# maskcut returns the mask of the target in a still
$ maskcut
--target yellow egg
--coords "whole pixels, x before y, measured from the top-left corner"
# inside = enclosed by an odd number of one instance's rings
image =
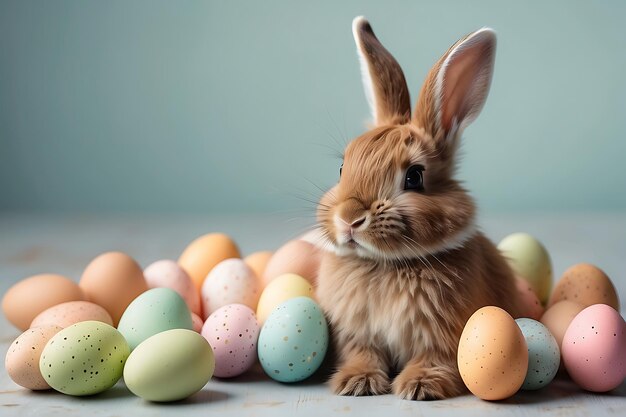
[[[201,236],[190,243],[185,249],[178,259],[178,263],[190,276],[199,292],[205,279],[213,267],[223,260],[231,258],[240,258],[240,252],[234,241],[227,235],[219,233],[214,233]]]
[[[595,304],[606,304],[618,311],[620,311],[618,295],[613,284],[607,275],[599,268],[590,264],[581,263],[573,266],[566,270],[557,284],[550,298],[549,306],[563,300],[567,300],[575,302],[585,307]]]
[[[523,384],[528,367],[528,356],[527,345],[523,334],[513,318],[503,309],[493,306],[487,306],[478,310],[470,317],[465,326],[460,339],[458,349],[458,368],[465,385],[475,395],[484,400],[499,400],[507,398],[515,394]]]
[[[314,298],[314,291],[309,281],[298,275],[290,273],[286,273],[276,278],[269,283],[262,293],[259,300],[256,313],[258,321],[262,325],[271,312],[280,304],[285,301],[292,298],[303,296]]]

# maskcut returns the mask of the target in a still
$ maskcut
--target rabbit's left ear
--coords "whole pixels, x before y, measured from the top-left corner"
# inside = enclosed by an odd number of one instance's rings
[[[414,123],[423,128],[434,137],[453,137],[458,134],[478,116],[486,100],[491,82],[495,57],[496,41],[495,31],[488,28],[483,28],[464,37],[451,47],[441,58],[430,71],[420,93],[414,116]]]
[[[378,126],[389,124],[403,124],[409,122],[411,109],[408,89],[404,75],[397,61],[383,46],[376,37],[368,21],[364,17],[360,16],[353,20],[352,28],[360,63],[363,84],[372,115],[374,124]]]

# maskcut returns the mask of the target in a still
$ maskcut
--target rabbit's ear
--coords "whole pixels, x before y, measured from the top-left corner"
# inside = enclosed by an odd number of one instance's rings
[[[434,137],[453,137],[458,134],[478,116],[486,100],[492,78],[496,45],[496,39],[495,32],[488,28],[483,28],[464,37],[451,47],[430,71],[420,93],[414,116],[414,123],[423,128]]]
[[[398,63],[394,58],[382,45],[376,37],[368,21],[364,17],[360,16],[353,20],[352,28],[360,63],[363,82],[366,96],[372,113],[373,121],[376,126],[388,124],[403,124],[409,122],[411,109],[408,89],[404,75]]]

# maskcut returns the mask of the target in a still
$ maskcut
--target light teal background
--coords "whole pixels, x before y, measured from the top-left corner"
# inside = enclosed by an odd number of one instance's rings
[[[626,1],[610,1],[310,1],[0,1],[0,210],[200,212],[264,212],[307,213],[323,190],[333,184],[338,175],[340,144],[360,133],[368,116],[350,27],[353,16],[365,14],[381,40],[403,65],[414,101],[428,69],[453,41],[472,30],[488,25],[498,30],[499,42],[494,80],[489,100],[478,121],[465,131],[464,157],[459,174],[485,211],[553,210],[626,210]]]

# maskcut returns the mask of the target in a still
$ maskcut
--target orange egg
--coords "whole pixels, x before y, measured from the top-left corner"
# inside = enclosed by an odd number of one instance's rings
[[[63,276],[55,274],[40,274],[21,280],[10,288],[3,297],[2,304],[2,308],[5,315],[10,322],[22,331],[28,329],[32,321],[38,314],[47,309],[58,304],[70,301],[80,301],[85,299],[85,295],[76,283],[69,279]]]
[[[138,296],[148,289],[142,269],[132,257],[120,252],[108,252],[97,257],[89,263],[83,273],[79,284],[87,296],[88,300],[105,308],[113,320],[113,325],[117,326],[122,315],[127,306]]]
[[[550,306],[562,300],[569,300],[581,304],[584,308],[594,304],[606,304],[620,312],[618,295],[613,284],[607,275],[599,268],[590,264],[582,263],[573,266],[565,271],[552,293],[548,306]]]
[[[213,267],[223,260],[231,258],[241,258],[240,253],[238,248],[234,241],[227,235],[219,233],[214,233],[201,236],[190,243],[185,249],[178,259],[178,264],[186,271],[200,292],[203,282]]]
[[[274,252],[268,251],[260,251],[251,254],[244,258],[244,262],[253,270],[258,278],[261,279],[268,263]]]
[[[301,240],[293,240],[288,242],[276,251],[269,261],[267,265],[262,278],[264,287],[275,278],[286,273],[290,273],[298,275],[306,279],[315,286],[321,258],[320,250],[311,243]]]
[[[547,309],[541,318],[541,323],[545,325],[554,337],[560,349],[566,331],[572,321],[585,307],[583,305],[573,301],[567,300],[562,300],[557,302]]]

